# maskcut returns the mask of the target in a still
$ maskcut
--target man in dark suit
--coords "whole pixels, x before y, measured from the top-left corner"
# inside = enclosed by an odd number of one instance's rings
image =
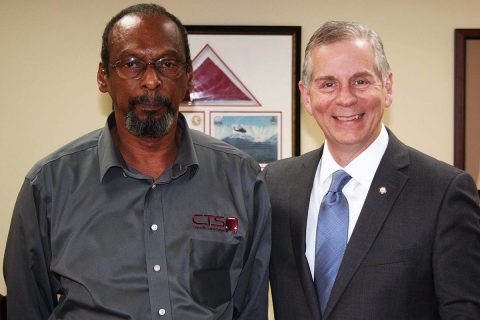
[[[369,319],[382,320],[405,319],[480,319],[480,217],[479,200],[475,184],[468,174],[404,145],[382,123],[383,112],[392,103],[392,75],[379,36],[366,26],[349,22],[327,22],[315,32],[307,46],[302,77],[299,86],[307,112],[315,118],[326,137],[325,144],[319,149],[298,157],[271,163],[263,172],[271,196],[273,220],[272,228],[271,285],[276,320],[341,319]],[[335,193],[334,199],[344,199],[349,206],[326,209],[325,199],[329,193]],[[336,191],[331,189],[332,174],[340,172],[347,177]],[[346,221],[339,219],[324,232],[325,215],[346,216]],[[343,245],[329,251],[322,249],[344,232]],[[339,262],[329,264],[332,257]],[[322,271],[325,264],[329,271]]]

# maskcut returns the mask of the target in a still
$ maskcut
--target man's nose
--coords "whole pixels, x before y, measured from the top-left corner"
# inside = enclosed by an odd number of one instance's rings
[[[336,99],[336,103],[339,105],[347,107],[353,104],[357,101],[357,97],[352,87],[348,85],[342,85],[339,90]]]
[[[145,71],[141,79],[142,83],[142,86],[150,90],[152,90],[156,89],[163,84],[162,79],[159,73],[156,69],[154,64],[147,64]]]

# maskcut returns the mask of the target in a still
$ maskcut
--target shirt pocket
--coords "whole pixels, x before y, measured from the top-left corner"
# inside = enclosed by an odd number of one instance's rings
[[[231,287],[230,270],[238,244],[225,243],[205,240],[191,239],[190,257],[190,285],[192,297],[199,303],[211,308],[215,308],[231,299]]]

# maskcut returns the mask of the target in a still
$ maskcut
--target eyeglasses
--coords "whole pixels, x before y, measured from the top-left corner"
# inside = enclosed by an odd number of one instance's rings
[[[112,68],[116,71],[119,77],[126,80],[131,79],[137,79],[141,78],[144,74],[148,66],[152,65],[158,74],[170,79],[176,79],[180,77],[187,66],[187,63],[181,63],[174,59],[168,58],[163,58],[153,62],[146,62],[142,60],[133,57],[123,60],[111,64]]]

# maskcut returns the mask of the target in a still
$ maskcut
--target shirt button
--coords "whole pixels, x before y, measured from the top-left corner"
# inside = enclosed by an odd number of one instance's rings
[[[155,270],[153,271],[159,272],[161,269],[160,265],[154,265],[153,269]]]
[[[157,231],[158,229],[158,225],[156,224],[152,224],[151,227],[152,232],[153,231]]]
[[[153,189],[155,189],[157,187],[156,184],[154,184],[150,187]]]
[[[158,312],[160,316],[164,316],[166,314],[166,310],[162,308],[158,310]]]

